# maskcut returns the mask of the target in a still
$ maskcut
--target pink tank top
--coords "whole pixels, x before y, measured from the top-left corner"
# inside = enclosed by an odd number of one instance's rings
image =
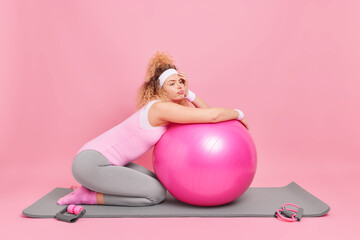
[[[153,103],[161,100],[152,100],[124,121],[85,144],[85,145],[81,147],[77,154],[84,150],[89,149],[96,150],[104,155],[109,161],[113,165],[123,166],[132,161],[137,159],[155,145],[166,130],[168,125],[159,127],[154,127],[150,125],[148,118],[148,112]]]

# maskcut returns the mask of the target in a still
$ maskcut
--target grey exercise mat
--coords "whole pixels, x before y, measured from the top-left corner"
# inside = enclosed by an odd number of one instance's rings
[[[277,209],[281,208],[284,203],[293,203],[304,209],[303,217],[311,217],[322,216],[330,211],[330,207],[325,203],[311,194],[294,182],[292,182],[286,186],[266,188],[264,187],[251,187],[241,196],[234,201],[225,205],[206,207],[190,205],[182,202],[176,199],[167,191],[165,201],[157,205],[142,207],[112,206],[100,205],[81,205],[86,209],[86,213],[83,218],[111,218],[126,217],[131,218],[164,217],[273,217]],[[37,218],[54,218],[56,214],[67,205],[57,205],[56,201],[63,196],[71,192],[71,188],[56,188],[27,208],[22,211],[25,216]],[[287,208],[292,208],[292,206],[287,206]]]

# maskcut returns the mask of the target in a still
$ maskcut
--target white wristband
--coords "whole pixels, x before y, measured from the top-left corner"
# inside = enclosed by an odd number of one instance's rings
[[[191,92],[193,91],[188,90],[188,95],[185,97],[188,101],[193,102],[194,101],[196,97],[195,93]]]
[[[237,120],[242,120],[244,117],[244,113],[241,111],[237,109],[233,109],[236,110],[239,114],[239,118],[238,116]]]

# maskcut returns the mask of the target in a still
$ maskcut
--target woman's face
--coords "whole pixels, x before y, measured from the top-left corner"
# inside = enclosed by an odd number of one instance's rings
[[[173,74],[167,78],[162,87],[163,89],[167,94],[167,96],[170,100],[174,102],[178,102],[184,98],[185,97],[186,87],[187,87],[184,79],[181,78],[177,75],[179,74]]]

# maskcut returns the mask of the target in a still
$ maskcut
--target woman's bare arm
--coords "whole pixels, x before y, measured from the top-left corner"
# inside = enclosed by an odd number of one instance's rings
[[[213,123],[225,121],[235,119],[240,115],[236,110],[227,108],[193,108],[185,107],[181,105],[175,103],[169,102],[158,102],[153,104],[153,107],[157,115],[161,120],[169,122],[182,123]]]
[[[209,108],[209,105],[207,103],[197,96],[196,96],[193,102],[191,103],[197,108]]]

